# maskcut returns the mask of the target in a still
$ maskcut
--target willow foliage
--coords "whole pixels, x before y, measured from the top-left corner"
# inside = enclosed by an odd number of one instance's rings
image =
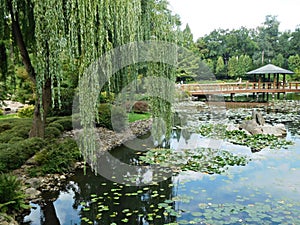
[[[36,75],[37,96],[42,99],[43,90],[46,80],[51,80],[52,100],[59,99],[60,93],[60,84],[63,79],[63,64],[67,61],[85,81],[80,82],[79,95],[80,113],[84,132],[82,144],[83,155],[93,166],[97,148],[90,139],[96,140],[92,133],[88,128],[92,127],[97,109],[97,96],[102,81],[106,81],[105,88],[107,92],[120,93],[124,87],[137,79],[140,74],[145,77],[150,76],[165,78],[171,81],[175,81],[175,69],[170,65],[160,62],[137,62],[136,54],[128,55],[128,59],[118,59],[133,62],[129,65],[116,71],[117,64],[121,64],[109,52],[120,46],[141,41],[162,41],[176,43],[176,29],[178,29],[178,20],[167,8],[168,4],[166,0],[98,0],[94,1],[88,0],[26,0],[24,4],[31,4],[34,17],[34,43],[31,47],[34,56],[32,60]],[[151,101],[154,117],[160,117],[170,128],[171,120],[171,104],[172,88],[170,87],[159,97],[153,97]],[[14,0],[0,0],[0,5],[4,6],[6,2],[13,2],[15,12],[22,1]],[[105,57],[105,63],[102,68],[91,63],[101,57]],[[153,90],[161,88],[157,82],[148,84]],[[6,11],[1,7],[0,16],[5,17]],[[0,24],[0,31],[3,31],[3,24]],[[89,72],[89,76],[83,76]]]

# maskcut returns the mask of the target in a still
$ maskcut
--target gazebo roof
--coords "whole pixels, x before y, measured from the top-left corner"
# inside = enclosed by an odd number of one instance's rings
[[[292,71],[281,68],[272,64],[268,64],[266,65],[261,67],[257,69],[253,70],[249,72],[246,73],[248,74],[291,74],[295,73],[293,72]]]

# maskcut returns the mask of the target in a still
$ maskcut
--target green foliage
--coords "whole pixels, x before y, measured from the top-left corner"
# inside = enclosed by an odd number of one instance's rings
[[[26,198],[24,191],[22,190],[22,186],[21,182],[16,178],[18,177],[8,174],[1,173],[0,176],[0,212],[6,212],[10,213],[14,211],[19,211],[23,209],[28,209],[29,207],[30,206],[25,203],[25,196]]]
[[[118,132],[119,132],[125,129],[127,125],[128,120],[128,116],[124,109],[120,107],[115,106],[108,104],[100,104],[98,108],[98,119],[96,123],[97,126],[104,127],[108,129],[114,130]]]
[[[0,116],[4,115],[3,111],[0,107]]]
[[[186,150],[180,151],[176,151],[169,149],[153,149],[147,152],[144,156],[140,156],[140,160],[151,165],[155,164],[159,165],[163,167],[170,167],[182,170],[187,170],[212,174],[216,173],[219,174],[223,172],[230,166],[238,165],[239,166],[243,166],[247,164],[247,160],[246,157],[240,156],[236,156],[231,153],[227,151],[221,150],[215,150],[207,148],[199,148],[201,149]]]
[[[45,128],[45,138],[54,139],[52,138],[57,138],[61,135],[61,131],[57,128],[52,126],[49,127],[49,126]]]
[[[72,109],[75,91],[73,88],[62,88],[62,90],[60,90],[60,94],[59,101],[60,99],[60,104],[57,102],[55,102],[55,104],[53,108],[51,108],[50,112],[47,114],[50,116],[71,116],[72,114]]]
[[[7,123],[0,123],[0,133],[2,133],[4,131],[8,130],[12,128],[11,124]]]
[[[17,115],[19,116],[17,117],[24,118],[32,118],[34,113],[34,105],[30,105],[26,106],[23,108],[19,110],[18,111]]]
[[[114,101],[115,95],[114,93],[110,92],[101,92],[99,96],[99,102],[102,103],[110,103]]]
[[[32,121],[33,120],[29,119],[11,118],[8,118],[0,120],[0,143],[6,143],[10,142],[11,139],[16,138],[20,138],[24,139],[28,138],[31,125],[32,125]]]
[[[57,128],[59,131],[62,131],[60,132],[64,131],[64,126],[57,122],[52,122],[46,126],[50,128],[51,127]]]
[[[72,118],[70,117],[59,117],[61,118],[56,118],[54,121],[62,126],[64,131],[69,131],[73,129],[72,120]],[[59,129],[61,128],[56,127]]]
[[[293,55],[288,58],[288,63],[289,67],[295,74],[293,76],[294,79],[292,80],[300,80],[300,57],[297,53],[296,55]]]
[[[10,129],[3,131],[0,136],[0,143],[8,143],[13,138],[19,137],[20,138],[25,139],[29,137],[30,126],[24,125],[18,125],[20,126],[15,126]]]
[[[77,145],[76,141],[70,138],[67,138],[61,141],[58,140],[53,143],[49,143],[43,150],[39,152],[35,155],[34,159],[38,165],[34,168],[31,168],[29,172],[32,175],[44,175],[50,173],[63,173],[70,172],[77,161],[82,160],[82,157]]]
[[[43,139],[39,138],[29,138],[31,139],[19,140],[15,139],[15,142],[5,143],[0,144],[0,172],[8,172],[18,168],[23,165],[26,161],[36,153],[40,151],[45,145],[45,141]]]
[[[226,69],[223,58],[222,56],[219,56],[216,64],[216,74],[217,76],[221,76],[221,77],[225,75],[226,73]]]

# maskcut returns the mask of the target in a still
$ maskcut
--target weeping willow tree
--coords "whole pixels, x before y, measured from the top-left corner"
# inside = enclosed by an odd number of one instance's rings
[[[167,0],[99,0],[95,1],[85,0],[25,0],[1,0],[1,16],[8,19],[5,23],[1,22],[0,26],[1,30],[5,25],[10,24],[13,38],[18,48],[25,68],[36,88],[35,96],[36,96],[33,124],[30,135],[44,137],[46,116],[52,102],[60,100],[60,86],[62,79],[64,58],[68,58],[69,66],[75,68],[79,76],[91,82],[99,81],[99,74],[90,74],[89,78],[82,76],[88,66],[98,58],[105,55],[107,62],[102,70],[102,76],[110,74],[118,63],[116,59],[110,59],[111,55],[105,54],[118,47],[128,43],[151,40],[176,43],[176,33],[179,23],[178,17],[172,15],[168,8]],[[129,55],[133,63],[121,69],[108,79],[105,87],[108,92],[118,93],[131,82],[137,79],[138,74],[142,72],[144,76],[152,76],[175,81],[175,70],[172,66],[161,62],[135,63],[135,55]],[[162,118],[167,125],[171,125],[171,102],[169,97],[159,96],[151,98],[153,116]],[[33,13],[34,26],[30,32],[34,35],[32,43],[25,41],[25,33],[19,20],[21,4],[31,8]],[[97,110],[97,101],[93,98],[86,98],[82,103],[82,125],[87,127],[91,124]],[[83,145],[83,156],[95,155],[93,146]],[[148,84],[149,88],[155,90],[159,89],[156,82]],[[168,96],[172,95],[171,86],[168,90]],[[96,91],[98,83],[94,83]],[[85,101],[91,101],[88,105]]]
[[[172,120],[172,112],[171,107],[173,102],[174,92],[172,85],[175,81],[176,77],[176,69],[173,65],[169,65],[165,63],[157,62],[159,63],[148,63],[147,76],[153,76],[159,78],[158,81],[162,78],[172,82],[152,82],[148,84],[151,91],[153,94],[159,92],[159,94],[151,98],[150,101],[154,119],[152,132],[158,145],[164,139],[168,140],[170,136]],[[144,27],[144,37],[153,40],[164,41],[170,43],[177,43],[177,37],[176,32],[180,24],[178,18],[172,15],[168,8],[168,1],[160,1],[158,5],[156,1],[144,1],[144,18],[142,27]],[[162,57],[173,57],[170,55],[163,55],[166,54],[170,54],[170,52],[162,52]],[[165,84],[165,87],[160,86]]]

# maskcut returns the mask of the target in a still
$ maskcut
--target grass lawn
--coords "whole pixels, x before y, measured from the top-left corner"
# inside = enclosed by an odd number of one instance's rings
[[[16,115],[18,114],[8,114],[6,115],[0,115],[0,120],[12,118],[20,118]]]
[[[140,120],[148,119],[152,116],[151,115],[150,113],[139,114],[141,113],[137,114],[139,113],[129,113],[128,116],[129,123],[130,123]]]

